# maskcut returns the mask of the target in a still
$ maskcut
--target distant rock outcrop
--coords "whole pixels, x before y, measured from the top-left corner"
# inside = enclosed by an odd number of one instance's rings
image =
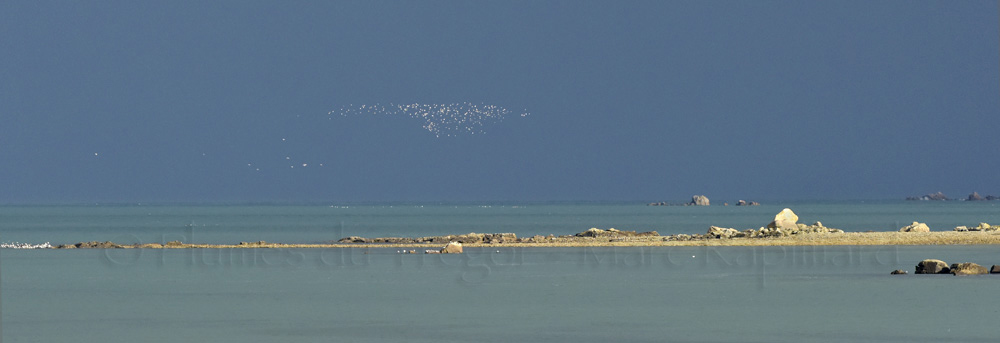
[[[903,275],[908,274],[907,271],[899,269],[893,271],[889,274],[894,275]]]
[[[935,200],[949,200],[949,199],[946,195],[941,192],[937,192],[937,193],[928,194],[923,196],[917,197],[907,197],[906,200],[922,200],[926,201]]]
[[[925,259],[917,264],[915,268],[915,274],[946,274],[950,273],[950,269],[947,263],[941,260],[933,259]]]
[[[985,200],[977,193],[979,192],[974,192],[967,197],[967,201],[980,201]]]
[[[755,201],[748,202],[742,199],[737,201],[736,206],[758,206],[761,204]]]
[[[709,198],[703,195],[694,195],[689,205],[702,206],[709,206],[710,202]]]
[[[920,223],[915,221],[911,225],[905,226],[898,231],[900,232],[930,232],[930,228],[924,223]]]

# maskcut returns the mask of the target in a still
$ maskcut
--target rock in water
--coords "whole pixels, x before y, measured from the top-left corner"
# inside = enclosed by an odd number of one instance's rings
[[[993,265],[991,268],[990,273],[993,274],[1000,274],[1000,265]]]
[[[908,274],[907,271],[899,269],[893,271],[889,274],[894,275],[903,275]]]
[[[795,229],[798,229],[797,222],[799,218],[793,211],[788,208],[785,208],[780,212],[776,215],[773,221],[767,225],[767,228]]]
[[[950,269],[947,263],[941,260],[933,259],[926,259],[920,262],[919,262],[915,269],[915,274],[946,274],[950,273]]]
[[[966,263],[952,264],[951,267],[951,273],[954,275],[976,275],[987,274],[990,272],[986,268],[975,263],[967,262]]]
[[[692,201],[690,203],[691,205],[702,206],[707,206],[711,205],[709,200],[706,196],[702,195],[696,195],[692,197]]]
[[[981,201],[984,199],[976,192],[974,192],[967,197],[967,201]]]
[[[440,250],[440,253],[444,254],[455,253],[459,253],[457,254],[463,253],[463,248],[461,243],[457,242],[452,242],[448,244],[444,247],[444,248]]]
[[[914,222],[912,222],[912,224],[904,227],[899,230],[901,232],[930,232],[930,230],[928,226],[924,223]]]

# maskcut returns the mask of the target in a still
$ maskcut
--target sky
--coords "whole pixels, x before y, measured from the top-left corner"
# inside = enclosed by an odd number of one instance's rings
[[[500,201],[685,201],[695,194],[730,202],[739,199],[894,199],[940,191],[958,198],[973,192],[1000,195],[998,132],[1000,125],[1000,12],[995,1],[168,1],[32,1],[0,1],[0,203]]]

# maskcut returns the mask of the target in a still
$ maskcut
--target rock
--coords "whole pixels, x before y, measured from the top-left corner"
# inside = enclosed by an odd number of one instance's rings
[[[951,267],[951,274],[961,276],[964,275],[975,275],[988,274],[989,270],[975,263],[967,262],[966,263],[952,264]]]
[[[459,254],[463,253],[463,250],[462,243],[457,242],[454,242],[450,243],[440,250],[440,253],[445,254]]]
[[[706,235],[710,238],[716,238],[725,239],[732,238],[737,235],[742,233],[737,230],[730,228],[723,228],[714,226],[710,226],[708,230]]]
[[[767,228],[794,229],[798,229],[797,223],[798,217],[793,211],[788,208],[785,208],[780,212],[776,215],[773,221],[767,225]]]
[[[928,226],[924,223],[914,222],[912,222],[912,224],[904,227],[899,230],[899,232],[930,232],[930,230]]]
[[[709,200],[706,196],[702,195],[695,195],[694,197],[693,195],[691,202],[689,203],[690,205],[703,206],[707,206],[711,205]]]
[[[1000,227],[994,226],[989,225],[991,224],[985,223],[981,223],[975,228],[971,228],[968,230],[973,231],[997,231]]]
[[[624,231],[611,228],[607,230],[604,230],[596,228],[592,228],[588,230],[574,235],[577,237],[606,237],[610,238],[644,236],[659,236],[657,231],[640,232],[632,231]]]
[[[990,272],[992,274],[1000,274],[1000,265],[992,265]]]
[[[515,233],[493,233],[491,234],[485,234],[483,239],[484,243],[492,244],[509,243],[514,243],[519,241]]]
[[[976,192],[974,192],[967,197],[967,201],[980,201],[985,200]]]
[[[933,259],[926,259],[916,264],[915,270],[915,274],[946,274],[950,273],[950,269],[947,263],[941,260]]]
[[[122,248],[122,246],[113,243],[109,241],[103,242],[91,241],[93,242],[82,242],[75,244],[75,248],[88,248],[103,249]]]
[[[744,200],[740,200],[735,204],[738,206],[757,206],[761,205],[757,202],[755,201],[748,202]]]
[[[394,244],[410,244],[417,243],[415,239],[411,238],[397,237],[382,237],[378,238],[366,239],[366,243],[373,243]]]
[[[340,243],[366,243],[367,239],[362,237],[356,236],[351,236],[343,238],[342,238],[337,242]]]
[[[908,274],[908,272],[904,270],[898,269],[893,271],[889,274],[894,275],[903,275]]]
[[[485,241],[485,234],[471,233],[462,235],[458,235],[452,238],[452,241],[461,243],[465,244],[480,243]]]
[[[934,200],[949,200],[949,199],[946,195],[941,192],[937,192],[937,193],[928,194],[920,197],[907,197],[906,200],[921,200],[925,201]]]
[[[966,226],[958,226],[954,228],[954,231],[963,232],[969,231],[969,228]]]
[[[746,206],[747,204],[747,202],[746,201],[741,199],[736,202],[736,206]]]

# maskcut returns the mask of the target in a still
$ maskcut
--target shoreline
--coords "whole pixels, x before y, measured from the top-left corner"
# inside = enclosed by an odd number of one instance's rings
[[[702,238],[686,240],[673,240],[668,236],[651,235],[645,236],[624,236],[588,237],[572,236],[548,237],[545,241],[461,243],[465,247],[487,247],[491,248],[508,247],[651,247],[710,246],[836,246],[923,245],[1000,245],[1000,231],[972,231],[968,232],[950,231],[948,232],[854,232],[798,234],[780,237],[742,238]],[[261,241],[252,243],[244,242],[237,244],[208,244],[173,242],[162,244],[157,243],[135,244],[119,244],[111,242],[87,242],[54,246],[48,249],[235,249],[258,248],[415,248],[426,249],[443,247],[447,242],[401,243],[386,242],[376,243],[326,243],[310,244],[288,243],[274,243]],[[461,237],[467,235],[440,237]]]

